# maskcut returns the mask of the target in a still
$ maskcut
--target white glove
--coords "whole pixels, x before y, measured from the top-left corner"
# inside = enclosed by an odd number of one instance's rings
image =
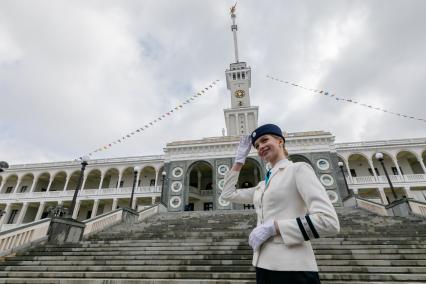
[[[251,136],[249,135],[245,135],[241,136],[239,144],[237,150],[236,155],[235,162],[238,163],[244,164],[247,157],[251,149]]]
[[[262,245],[265,241],[274,236],[277,234],[273,220],[270,220],[265,223],[256,227],[250,234],[249,237],[249,245],[255,250]]]

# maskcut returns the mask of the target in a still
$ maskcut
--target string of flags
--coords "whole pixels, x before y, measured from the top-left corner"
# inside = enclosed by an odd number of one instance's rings
[[[426,122],[426,119],[421,118],[404,114],[396,112],[391,111],[383,108],[370,105],[361,102],[353,99],[350,99],[339,97],[335,94],[327,91],[304,87],[304,86],[287,81],[282,80],[268,75],[266,77],[273,80],[289,85],[296,87],[313,92],[314,93],[328,97],[335,100],[339,102],[343,102],[355,104],[368,108],[372,110],[379,111],[387,113],[401,117],[409,119],[418,120],[416,121]]]
[[[136,129],[109,143],[102,146],[84,156],[90,157],[99,152],[105,151],[113,147],[114,145],[122,143],[129,139],[133,136],[137,134],[141,133],[145,131],[149,128],[153,127],[158,123],[182,109],[185,105],[190,103],[200,96],[207,94],[207,91],[211,89],[216,86],[216,84],[221,80],[215,80],[194,95],[188,97],[183,101],[179,104],[175,106],[168,111],[160,115],[151,121],[147,122],[137,129]],[[83,156],[78,158],[83,161]]]

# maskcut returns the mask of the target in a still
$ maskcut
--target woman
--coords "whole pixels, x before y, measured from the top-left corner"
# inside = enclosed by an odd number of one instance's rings
[[[257,128],[250,136],[242,136],[237,150],[235,162],[231,170],[226,174],[223,192],[221,198],[235,203],[254,204],[257,215],[257,226],[251,233],[249,237],[249,245],[254,249],[253,264],[256,268],[256,275],[257,283],[288,283],[292,284],[305,283],[320,283],[316,261],[311,245],[310,240],[324,236],[339,233],[340,227],[336,212],[328,197],[324,188],[319,181],[311,166],[304,162],[293,163],[287,159],[288,154],[284,146],[285,140],[279,127],[272,124],[267,124]],[[255,188],[237,189],[237,184],[239,173],[251,148],[251,144],[255,147],[260,158],[267,162],[268,173],[265,180],[260,182]]]

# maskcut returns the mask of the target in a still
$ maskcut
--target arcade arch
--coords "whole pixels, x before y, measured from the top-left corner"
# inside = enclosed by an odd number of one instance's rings
[[[46,172],[45,172],[38,176],[35,187],[34,188],[34,192],[42,192],[47,191],[47,190],[49,186],[49,182],[51,177],[50,173]]]
[[[150,166],[145,166],[140,173],[138,182],[138,186],[144,187],[151,186],[155,186],[156,182],[156,171],[154,167]]]
[[[257,161],[253,159],[249,158],[247,158],[245,163],[242,168],[238,178],[237,187],[240,188],[247,188],[255,186],[263,179],[262,176],[263,176],[261,168]]]
[[[389,175],[399,175],[398,169],[397,168],[390,154],[387,153],[382,151],[378,151],[383,154],[383,162],[386,169]],[[384,176],[385,174],[383,170],[383,168],[380,162],[376,158],[374,153],[372,157],[372,162],[374,167],[375,173],[378,176],[382,175]],[[374,175],[372,171],[371,172],[371,167],[368,167],[368,172],[369,170],[370,175]]]
[[[1,193],[13,193],[14,190],[17,185],[18,180],[18,176],[15,174],[8,176],[5,180]]]
[[[415,154],[409,151],[402,151],[397,154],[396,158],[402,174],[424,174],[424,172],[422,167],[420,163]]]
[[[80,170],[75,170],[70,176],[67,186],[66,190],[75,190],[80,177]]]
[[[114,168],[110,168],[105,172],[104,177],[101,188],[105,189],[108,188],[116,188],[119,177],[119,173],[118,169]]]
[[[351,176],[353,177],[362,176],[372,176],[374,175],[372,171],[370,172],[371,167],[369,161],[367,157],[361,154],[351,154],[348,158],[348,162]]]
[[[56,173],[53,179],[52,183],[50,187],[50,191],[60,191],[64,190],[65,184],[66,184],[67,174],[65,171],[61,171],[57,173]]]
[[[101,181],[102,172],[98,169],[92,169],[88,174],[84,185],[84,189],[98,189]]]

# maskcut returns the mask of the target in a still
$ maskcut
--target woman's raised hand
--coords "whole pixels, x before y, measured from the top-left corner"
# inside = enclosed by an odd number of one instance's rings
[[[237,150],[236,154],[235,163],[239,163],[244,164],[247,157],[251,149],[251,136],[249,135],[245,135],[241,136],[239,144]]]

